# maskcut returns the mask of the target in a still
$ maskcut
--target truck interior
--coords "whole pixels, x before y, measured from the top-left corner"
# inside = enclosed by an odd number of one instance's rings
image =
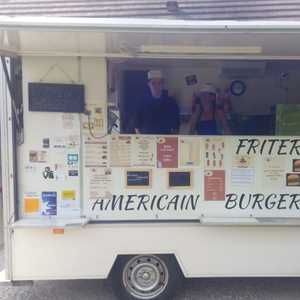
[[[228,60],[212,59],[208,60],[178,59],[134,59],[121,61],[112,59],[109,64],[110,75],[109,80],[109,106],[116,116],[120,118],[119,124],[115,125],[113,130],[128,134],[134,134],[132,122],[138,106],[145,96],[147,91],[147,71],[154,69],[158,69],[162,71],[164,78],[164,87],[168,94],[174,98],[180,108],[180,127],[179,134],[189,134],[187,127],[193,110],[193,95],[198,95],[202,85],[206,83],[213,84],[222,97],[225,93],[230,104],[230,109],[227,116],[230,123],[232,135],[297,135],[296,128],[292,126],[291,122],[295,122],[299,100],[298,85],[300,78],[300,61],[270,60]]]

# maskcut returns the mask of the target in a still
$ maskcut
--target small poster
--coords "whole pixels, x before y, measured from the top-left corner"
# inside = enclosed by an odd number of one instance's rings
[[[224,169],[224,162],[225,146],[225,142],[224,138],[220,137],[211,137],[205,139],[204,154],[205,160],[204,158],[205,163],[205,167],[208,169],[212,169],[217,170]]]
[[[107,167],[108,165],[108,145],[107,141],[94,141],[86,140],[85,143],[85,157],[84,155],[85,163],[85,167]]]
[[[254,168],[233,168],[231,171],[231,184],[237,186],[245,186],[254,184],[255,180],[255,173]]]
[[[29,161],[33,163],[45,163],[47,160],[47,151],[37,151],[31,150],[29,153]]]
[[[143,170],[127,170],[126,173],[126,187],[129,188],[144,188],[151,187],[151,171]]]
[[[158,137],[157,148],[157,167],[160,168],[178,168],[178,138],[176,137],[160,137],[159,139]]]
[[[155,137],[148,137],[144,136],[140,137],[141,136],[137,136],[132,139],[133,144],[132,151],[132,162],[133,166],[155,166],[155,161],[156,141]]]
[[[204,183],[205,191],[204,200],[207,201],[224,201],[225,199],[225,171],[223,170],[206,170],[204,176]]]
[[[184,167],[189,166],[199,166],[200,164],[200,140],[196,138],[193,138],[183,137],[179,139],[180,166]]]
[[[102,197],[107,192],[111,190],[112,176],[112,170],[109,168],[89,168],[88,170],[89,186],[89,199],[96,199]]]
[[[41,214],[47,216],[53,216],[57,215],[57,193],[55,192],[50,192],[46,191],[48,192],[42,192],[42,201]]]
[[[281,157],[271,157],[267,156],[269,157],[263,157],[263,161],[262,165],[263,175],[262,185],[265,187],[280,187],[284,186],[285,174],[285,166],[286,160]]]
[[[40,196],[36,193],[26,193],[24,196],[24,211],[26,214],[30,214],[39,213],[40,209]]]
[[[111,136],[110,145],[110,165],[113,167],[126,167],[131,166],[131,147],[132,141],[130,136]]]

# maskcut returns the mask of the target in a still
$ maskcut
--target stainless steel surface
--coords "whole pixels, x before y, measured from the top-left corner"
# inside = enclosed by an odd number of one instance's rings
[[[173,13],[167,10],[166,0],[73,0],[57,0],[53,1],[47,0],[0,0],[0,15],[37,15],[83,17],[129,17],[170,18],[208,20],[233,19],[233,20],[242,19],[300,19],[300,0],[256,0],[252,1],[232,0],[178,0],[179,9]]]

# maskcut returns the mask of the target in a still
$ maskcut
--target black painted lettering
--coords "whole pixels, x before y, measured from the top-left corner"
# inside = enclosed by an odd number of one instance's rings
[[[289,197],[289,194],[280,194],[280,200],[278,202],[277,209],[280,210],[288,208],[286,206],[286,201],[285,197]]]
[[[300,145],[300,139],[293,139],[292,141],[291,139],[292,146],[289,153],[291,155],[300,155],[300,149],[299,151]]]
[[[170,202],[168,203],[167,210],[170,210],[170,206],[172,205],[174,206],[174,210],[177,210],[178,203],[179,199],[179,195],[175,195],[175,196],[171,198]]]
[[[157,195],[155,195],[152,197],[150,209],[153,210],[156,203],[156,201]]]
[[[197,195],[195,199],[194,195],[190,195],[188,198],[185,209],[187,210],[189,209],[189,205],[192,209],[192,210],[196,210],[198,201],[199,201],[200,195]]]
[[[247,153],[248,155],[251,154],[251,149],[253,152],[253,154],[256,154],[256,148],[259,146],[260,142],[258,139],[249,139],[249,143],[250,143]]]
[[[103,210],[104,202],[106,200],[102,199],[98,199],[93,203],[92,210],[93,212],[97,207],[97,209],[102,211]]]
[[[228,194],[226,195],[226,199],[225,208],[227,209],[231,209],[235,208],[237,204],[237,200],[238,196],[235,194]]]
[[[263,140],[262,144],[260,148],[260,153],[262,156],[264,149],[265,145],[266,145],[267,140]]]
[[[134,207],[128,207],[132,204],[134,204],[134,201],[131,199],[137,196],[138,195],[134,194],[132,195],[128,195],[128,198],[125,205],[125,209],[126,211],[133,210],[134,210]]]
[[[166,194],[164,194],[160,196],[157,201],[157,206],[158,210],[165,210],[166,208],[166,206],[161,206],[161,202],[162,200],[166,200],[168,199],[168,195]]]
[[[118,195],[113,195],[112,201],[110,201],[109,200],[106,206],[106,211],[108,207],[108,206],[110,203],[111,202],[111,206],[112,210],[115,210],[118,204],[118,210],[120,210],[121,212],[123,204],[124,196],[122,195],[116,196]]]
[[[138,196],[139,202],[138,207],[137,205],[137,210],[140,210],[143,205],[144,210],[146,211],[148,210],[146,204],[147,203],[150,201],[150,196],[146,194],[143,194]]]
[[[281,141],[278,139],[271,139],[267,140],[269,141],[271,145],[270,146],[268,154],[271,155],[274,147],[275,143]]]
[[[261,204],[264,200],[264,195],[262,194],[253,194],[253,197],[254,201],[252,206],[252,210],[253,208],[254,210],[257,205],[259,209],[263,209],[262,205]]]
[[[289,139],[282,139],[280,142],[279,148],[278,151],[278,155],[287,155],[286,149],[284,152],[285,147],[286,148],[287,148],[287,144],[289,141]]]
[[[273,209],[275,207],[276,203],[275,198],[276,200],[277,196],[276,194],[271,194],[267,196],[265,202],[265,207],[268,209]]]
[[[250,195],[248,195],[247,200],[248,198],[248,202],[247,202],[246,198],[246,194],[242,194],[239,200],[239,208],[242,209],[247,209],[250,203],[251,199],[252,196]],[[243,205],[243,203],[245,204],[246,202],[246,205]],[[244,201],[245,199],[246,201]]]
[[[239,143],[236,151],[236,154],[240,154],[240,151],[241,149],[246,147],[244,143],[244,142],[248,142],[248,139],[239,139]]]
[[[300,201],[300,194],[292,194],[289,196],[293,199],[292,200],[289,206],[289,209],[292,209],[293,207],[294,205],[297,210],[299,210],[300,208],[300,206],[298,204]]]

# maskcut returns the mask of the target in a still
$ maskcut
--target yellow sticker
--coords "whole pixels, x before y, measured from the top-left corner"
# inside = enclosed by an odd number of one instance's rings
[[[66,190],[62,191],[62,200],[76,200],[76,191],[74,190]]]
[[[40,208],[40,199],[38,198],[24,198],[24,207],[25,213],[34,213],[39,212]]]

